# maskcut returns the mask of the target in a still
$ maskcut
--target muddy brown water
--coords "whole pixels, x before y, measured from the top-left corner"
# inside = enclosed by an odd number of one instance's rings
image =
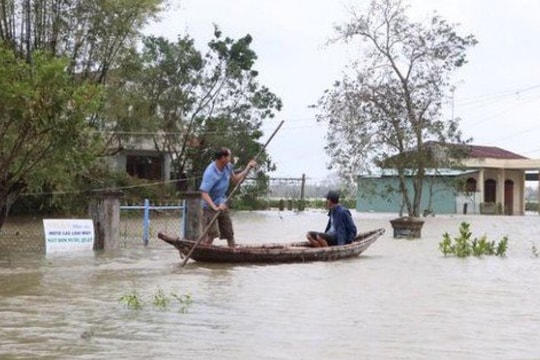
[[[393,240],[389,221],[395,215],[354,213],[360,231],[384,226],[388,232],[358,258],[335,262],[273,265],[207,265],[190,262],[182,269],[177,251],[153,238],[147,248],[137,247],[104,253],[82,253],[39,255],[15,254],[0,259],[0,359],[361,359],[540,359],[540,260],[535,249],[540,249],[540,216],[438,216],[427,218],[421,240]],[[295,241],[301,239],[306,231],[324,228],[327,215],[321,211],[300,212],[241,212],[233,215],[238,241],[245,243]],[[445,231],[455,235],[462,220],[469,222],[474,236],[487,235],[488,239],[498,241],[506,234],[510,238],[507,256],[459,259],[442,257],[437,247]],[[133,293],[144,304],[140,310],[130,309],[119,299]],[[170,301],[165,307],[153,304],[160,293]],[[191,299],[191,303],[181,303],[174,296]]]

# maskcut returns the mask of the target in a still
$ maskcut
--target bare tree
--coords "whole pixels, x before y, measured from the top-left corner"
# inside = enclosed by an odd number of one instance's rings
[[[438,165],[429,148],[425,145],[427,141],[436,141],[441,144],[462,142],[457,119],[443,120],[441,112],[444,97],[451,87],[450,78],[453,71],[466,63],[465,50],[477,42],[472,35],[460,36],[455,32],[455,27],[435,14],[426,24],[412,22],[406,15],[407,8],[401,0],[373,0],[365,15],[353,9],[351,21],[337,28],[337,41],[344,41],[350,44],[360,43],[360,56],[349,67],[345,76],[323,95],[317,105],[319,111],[318,120],[329,123],[326,150],[341,173],[352,176],[361,171],[373,170],[377,167],[391,168],[397,171],[399,193],[410,217],[419,217],[422,191],[427,168]],[[412,178],[412,190],[408,185],[408,178]]]

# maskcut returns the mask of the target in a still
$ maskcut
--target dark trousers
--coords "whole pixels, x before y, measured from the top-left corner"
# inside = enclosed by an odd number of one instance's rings
[[[318,238],[317,237],[317,235],[324,239],[327,243],[329,246],[333,246],[337,245],[337,239],[336,235],[332,235],[325,233],[313,231],[308,231],[309,235],[314,239]]]

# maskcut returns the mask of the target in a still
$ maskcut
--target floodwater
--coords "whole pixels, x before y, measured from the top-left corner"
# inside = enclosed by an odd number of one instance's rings
[[[417,240],[393,239],[389,221],[395,215],[354,213],[360,231],[384,226],[388,232],[357,258],[335,262],[271,265],[206,265],[190,262],[182,269],[177,251],[153,238],[147,248],[137,247],[104,253],[33,255],[14,255],[0,260],[0,359],[352,359],[540,359],[540,258],[536,249],[540,249],[540,216],[437,216],[426,219],[422,238]],[[326,214],[322,211],[301,212],[248,212],[233,214],[238,242],[249,243],[300,240],[306,231],[325,228]],[[458,259],[442,256],[438,249],[443,233],[457,234],[460,221],[469,221],[474,236],[487,235],[488,239],[498,241],[505,235],[509,236],[508,256]],[[143,302],[143,307],[136,311],[118,299],[131,295]],[[160,295],[171,302],[161,306],[153,301]]]

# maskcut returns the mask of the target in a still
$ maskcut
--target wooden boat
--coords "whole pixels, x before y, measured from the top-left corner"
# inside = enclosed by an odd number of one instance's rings
[[[386,232],[384,228],[378,229],[358,234],[354,241],[350,244],[337,246],[323,247],[311,247],[308,241],[291,243],[271,243],[256,245],[238,245],[233,248],[225,246],[206,245],[201,243],[195,248],[191,255],[191,259],[201,262],[224,263],[284,263],[301,262],[324,261],[331,261],[354,257],[359,255],[364,251],[382,235]],[[196,241],[183,240],[159,233],[158,238],[172,245],[177,248],[183,260],[188,253]]]

